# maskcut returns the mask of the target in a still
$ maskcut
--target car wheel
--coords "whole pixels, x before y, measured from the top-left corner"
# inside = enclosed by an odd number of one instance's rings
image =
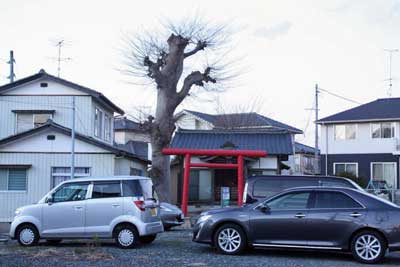
[[[20,227],[17,232],[17,239],[20,245],[25,246],[33,246],[37,244],[39,240],[39,234],[36,228],[32,225],[24,225]]]
[[[141,244],[149,244],[153,242],[155,240],[157,235],[155,234],[153,235],[141,236],[139,239]]]
[[[366,230],[368,231],[363,231],[354,236],[351,243],[351,250],[354,258],[360,262],[365,263],[376,263],[380,261],[384,257],[386,250],[387,246],[385,241],[383,237],[378,232],[372,231]]]
[[[118,227],[115,232],[115,239],[117,244],[120,248],[124,248],[126,249],[135,247],[139,242],[139,235],[135,227],[134,227],[130,225],[121,225],[123,226],[118,226]]]
[[[59,239],[48,239],[50,240],[46,240],[46,243],[53,246],[53,245],[57,245],[63,240]]]
[[[242,229],[238,225],[232,224],[225,224],[220,227],[216,232],[214,238],[214,244],[219,252],[223,254],[227,254],[232,255],[239,254],[245,249],[246,245],[246,237]]]
[[[172,227],[173,226],[164,226],[164,231],[170,231]]]

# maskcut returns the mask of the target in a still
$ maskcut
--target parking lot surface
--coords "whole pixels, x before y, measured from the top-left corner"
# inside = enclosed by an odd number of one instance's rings
[[[191,241],[191,232],[186,230],[174,230],[160,234],[153,244],[133,249],[124,250],[116,247],[112,241],[100,242],[94,239],[90,241],[65,241],[57,246],[51,246],[43,242],[37,247],[22,248],[14,240],[6,243],[0,243],[0,267],[47,266],[66,266],[70,267],[81,266],[97,266],[101,267],[112,266],[118,267],[127,266],[161,266],[165,267],[192,266],[286,266],[294,267],[298,266],[315,267],[325,266],[329,267],[338,266],[344,267],[359,266],[365,266],[354,261],[350,254],[337,254],[328,252],[273,250],[251,250],[240,256],[227,256],[218,254],[208,246],[195,243]],[[400,253],[390,253],[382,263],[375,266],[400,266]]]

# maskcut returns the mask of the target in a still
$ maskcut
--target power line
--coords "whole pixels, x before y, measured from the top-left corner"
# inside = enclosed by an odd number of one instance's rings
[[[318,87],[319,90],[324,92],[341,99],[350,102],[360,105],[362,104],[362,103],[355,100],[353,100],[349,98],[339,95],[335,93],[333,93],[327,90],[320,87]]]

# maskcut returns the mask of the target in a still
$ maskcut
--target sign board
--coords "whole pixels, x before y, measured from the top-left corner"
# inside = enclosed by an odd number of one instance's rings
[[[222,208],[225,207],[229,206],[230,196],[230,192],[229,187],[221,187],[221,206]]]

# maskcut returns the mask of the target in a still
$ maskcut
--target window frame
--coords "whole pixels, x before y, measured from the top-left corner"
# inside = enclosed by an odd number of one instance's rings
[[[113,180],[99,181],[95,180],[90,182],[91,188],[90,186],[90,191],[87,197],[88,201],[90,199],[104,199],[117,198],[124,197],[123,187],[122,182],[121,180]],[[96,183],[99,184],[119,184],[120,192],[120,196],[116,197],[107,197],[97,198],[93,198],[93,194]]]
[[[378,139],[376,140],[383,139],[392,139],[396,138],[396,122],[392,122],[388,121],[390,122],[371,122],[370,125],[370,139]],[[390,123],[391,125],[391,129],[393,129],[393,132],[391,137],[382,137],[382,130],[383,132],[382,124],[384,124],[385,123]],[[378,137],[373,137],[373,125],[379,125],[379,126],[380,132],[379,130],[380,136]]]
[[[358,135],[358,124],[354,123],[344,123],[340,124],[335,124],[333,128],[334,132],[333,134],[335,142],[336,141],[343,141],[356,140]],[[349,126],[352,125],[355,127],[355,137],[353,138],[347,138],[347,126]],[[337,130],[337,129],[335,128],[339,126],[343,126],[345,127],[344,132],[344,138],[337,138],[336,134]]]
[[[398,169],[397,162],[393,161],[394,162],[371,162],[370,165],[370,177],[372,181],[376,180],[373,176],[373,165],[376,164],[382,164],[382,171],[383,169],[383,165],[388,164],[394,164],[394,167],[395,173],[393,189],[397,188],[398,180],[397,182]]]
[[[26,169],[21,169],[24,170],[25,172],[25,189],[23,190],[8,190],[10,182],[9,183],[10,177],[9,175],[10,169],[19,169],[21,168],[5,168],[7,171],[7,189],[5,190],[1,190],[0,188],[0,192],[3,193],[9,192],[12,193],[24,193],[28,192],[28,170]]]
[[[108,142],[110,142],[112,139],[112,121],[111,116],[107,113],[104,112],[104,140]]]
[[[347,172],[346,169],[346,165],[353,164],[357,165],[356,166],[356,172],[355,176],[358,177],[359,171],[359,169],[358,162],[334,162],[333,165],[333,174],[336,175],[336,165],[340,164],[344,164],[345,166],[345,172]]]
[[[310,210],[352,210],[356,209],[357,210],[364,210],[367,208],[361,202],[357,200],[347,193],[342,191],[337,191],[323,190],[319,190],[315,191],[315,189],[312,193],[311,204]],[[343,194],[347,196],[355,202],[360,205],[360,207],[356,207],[350,208],[352,207],[342,208],[317,208],[315,207],[316,203],[316,194],[319,193],[324,193],[322,192],[335,193],[339,193]]]
[[[16,112],[15,115],[15,120],[14,131],[16,134],[19,133],[32,129],[39,127],[41,126],[39,126],[35,127],[35,115],[48,115],[51,117],[48,119],[53,120],[53,112],[43,113],[34,113],[36,112],[28,113],[20,113]],[[18,131],[18,116],[20,116],[21,115],[30,115],[31,117],[31,125],[30,129],[29,129],[22,131]]]
[[[99,139],[102,139],[103,137],[104,126],[103,128],[104,121],[104,113],[105,113],[102,109],[97,106],[95,106],[94,115],[94,136]]]
[[[55,189],[51,194],[51,196],[53,199],[54,202],[54,197],[55,193],[62,189],[65,186],[71,185],[75,185],[80,184],[87,185],[86,194],[84,199],[79,200],[63,201],[57,201],[52,203],[62,203],[69,202],[84,201],[89,199],[89,194],[91,194],[91,192],[92,186],[91,188],[92,183],[90,182],[70,182],[65,184],[64,184],[56,188]]]
[[[54,182],[54,177],[57,176],[67,176],[70,178],[65,180],[66,181],[71,180],[71,169],[70,170],[70,172],[64,173],[58,172],[60,173],[54,172],[53,173],[53,169],[58,168],[71,168],[70,166],[51,166],[50,169],[50,176],[51,184],[50,182],[51,188],[54,188],[59,185],[55,185]],[[91,167],[83,166],[75,166],[75,170],[78,168],[84,168],[89,170],[89,172],[87,173],[76,173],[75,171],[75,176],[78,178],[86,177],[90,177],[91,175],[92,169]]]
[[[310,210],[310,204],[312,204],[312,195],[313,191],[311,190],[302,190],[300,191],[294,191],[281,193],[277,195],[267,199],[263,201],[257,205],[253,208],[254,210],[259,208],[259,207],[263,205],[267,205],[268,207],[268,202],[272,201],[278,198],[283,197],[286,195],[291,194],[295,194],[308,193],[309,195],[309,199],[308,197],[306,208],[300,209],[271,209],[272,212],[279,211],[295,211]]]

